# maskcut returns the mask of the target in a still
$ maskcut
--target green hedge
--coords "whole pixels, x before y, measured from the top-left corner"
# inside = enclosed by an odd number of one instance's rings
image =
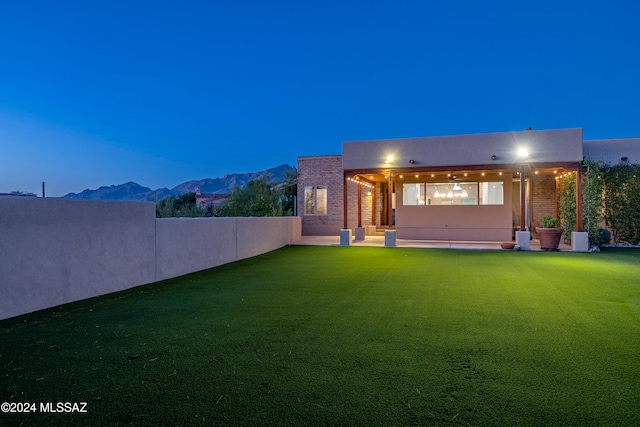
[[[583,163],[582,191],[583,207],[583,218],[584,230],[588,232],[591,246],[609,243],[609,236],[600,229],[599,225],[604,220],[606,226],[611,232],[613,243],[625,243],[636,245],[640,243],[640,165],[632,164],[607,165],[602,163],[588,160]],[[575,230],[576,219],[575,214],[576,208],[575,204],[576,180],[575,174],[571,173],[558,179],[559,214],[562,226],[565,228],[564,237],[566,241],[570,241],[571,232]]]
[[[635,245],[640,243],[640,180],[638,176],[640,172],[640,165],[634,164],[630,165],[622,164],[605,168],[602,175],[604,183],[603,193],[604,215],[607,225],[612,231],[614,243],[622,242]]]

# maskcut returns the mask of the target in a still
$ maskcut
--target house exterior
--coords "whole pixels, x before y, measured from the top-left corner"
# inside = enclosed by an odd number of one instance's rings
[[[298,157],[298,215],[302,217],[302,235],[338,235],[341,229],[355,229],[360,226],[367,235],[382,229],[395,229],[399,239],[511,241],[517,231],[534,231],[543,216],[557,214],[556,178],[567,173],[582,174],[582,163],[585,158],[612,163],[623,162],[640,163],[640,138],[583,141],[581,128],[568,129],[510,132],[482,134],[342,142],[342,154]],[[582,200],[576,197],[577,229],[582,232]]]
[[[196,197],[196,205],[200,208],[205,210],[210,209],[214,209],[220,206],[229,196],[229,194],[219,193],[202,193],[199,187],[196,187],[195,191]]]

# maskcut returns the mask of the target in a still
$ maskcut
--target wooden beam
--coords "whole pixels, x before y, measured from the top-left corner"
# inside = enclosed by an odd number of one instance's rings
[[[375,185],[374,187],[371,192],[372,192],[372,198],[371,202],[372,210],[372,225],[376,225],[376,190]]]
[[[358,227],[362,227],[362,186],[361,184],[357,184],[357,188],[358,206]]]
[[[392,207],[393,181],[393,175],[390,170],[388,177],[388,181],[387,202],[387,225],[390,229],[393,225],[393,211]]]
[[[582,189],[582,165],[583,164],[579,163],[576,168],[576,230],[578,232],[583,232],[583,212]]]
[[[522,232],[526,231],[526,199],[525,176],[525,166],[523,165],[521,166],[520,181],[520,231]]]
[[[344,211],[344,224],[343,229],[347,229],[348,227],[348,176],[346,172],[343,173],[344,177],[344,188],[343,195],[344,201],[343,199]]]
[[[522,164],[483,164],[481,165],[467,165],[445,166],[429,166],[406,168],[393,168],[394,175],[424,173],[433,173],[450,172],[457,173],[465,171],[503,171],[510,170],[517,171],[521,169]],[[572,167],[575,167],[576,162],[532,162],[527,165],[530,168],[563,168],[568,170]],[[373,168],[368,169],[354,169],[346,170],[351,176],[360,175],[362,177],[373,174],[384,174],[387,169]]]

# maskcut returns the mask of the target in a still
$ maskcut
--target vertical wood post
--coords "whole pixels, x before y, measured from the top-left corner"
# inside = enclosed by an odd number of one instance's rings
[[[523,164],[521,168],[520,179],[520,231],[522,232],[526,231],[526,199],[525,176],[525,167]]]
[[[376,225],[376,189],[374,184],[374,188],[372,190],[372,202],[371,200],[372,206],[372,225]]]
[[[581,163],[579,163],[576,170],[576,232],[583,232],[583,213],[582,190],[582,167]]]
[[[362,227],[362,186],[359,182],[357,185],[358,209],[358,227]]]
[[[344,206],[344,224],[343,228],[346,229],[348,228],[348,179],[346,171],[344,174],[344,192],[343,190],[344,200],[343,202]]]
[[[392,203],[393,183],[392,170],[389,171],[388,180],[387,205],[387,225],[390,229],[393,225],[393,214]]]

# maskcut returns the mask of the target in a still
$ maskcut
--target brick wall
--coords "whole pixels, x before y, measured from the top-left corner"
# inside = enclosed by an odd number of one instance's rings
[[[358,225],[358,185],[353,182],[349,182],[348,191],[348,227],[352,229],[356,228]],[[372,205],[374,189],[363,186],[361,190],[361,206],[362,226],[372,225]]]
[[[298,157],[298,182],[297,207],[298,215],[302,217],[302,235],[338,235],[341,228],[343,228],[344,206],[342,155],[328,155],[326,156]],[[306,186],[327,186],[327,215],[305,215],[304,208],[304,190]],[[354,183],[353,189],[349,188],[351,194],[356,191]]]
[[[532,231],[535,231],[535,227],[539,227],[541,218],[547,215],[556,216],[557,212],[556,181],[554,175],[534,175],[532,182],[532,192],[531,219]]]
[[[324,156],[298,157],[298,200],[297,205],[298,215],[302,217],[302,235],[338,235],[340,230],[344,227],[344,178],[342,166],[342,156],[338,155]],[[327,186],[327,215],[306,215],[304,211],[304,189],[308,186]],[[348,185],[348,228],[355,229],[358,225],[358,184],[350,181]],[[362,226],[372,225],[372,205],[374,189],[363,186],[361,190]],[[378,194],[376,199],[380,199]]]

